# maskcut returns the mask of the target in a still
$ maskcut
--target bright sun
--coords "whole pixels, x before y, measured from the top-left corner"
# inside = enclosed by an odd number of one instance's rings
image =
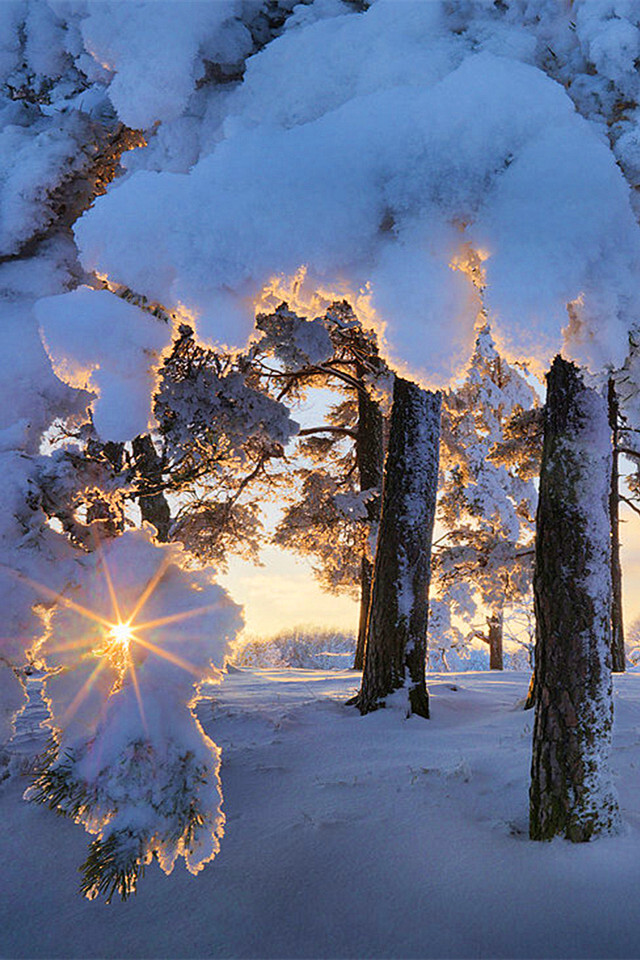
[[[101,640],[96,646],[96,631],[81,639],[63,643],[51,649],[67,649],[76,647],[79,651],[90,647],[90,651],[99,661],[76,695],[65,714],[65,723],[71,718],[88,693],[100,672],[110,663],[121,674],[113,689],[120,689],[126,673],[130,676],[138,703],[143,724],[145,723],[142,699],[137,677],[135,659],[132,655],[132,646],[156,655],[201,679],[201,671],[161,643],[153,643],[148,635],[149,631],[168,626],[202,614],[207,610],[216,608],[217,604],[207,605],[141,622],[140,615],[147,602],[158,586],[167,570],[170,561],[165,558],[143,588],[133,608],[128,611],[127,620],[123,619],[119,602],[107,564],[106,557],[102,554],[102,568],[112,605],[112,619],[108,619],[101,614],[15,571],[14,575],[64,607],[72,610],[93,623],[99,624],[102,629],[100,634]],[[101,544],[96,542],[97,550],[102,553]]]
[[[117,623],[111,626],[109,635],[111,640],[123,646],[127,647],[132,639],[134,639],[133,631],[129,624],[130,623]]]

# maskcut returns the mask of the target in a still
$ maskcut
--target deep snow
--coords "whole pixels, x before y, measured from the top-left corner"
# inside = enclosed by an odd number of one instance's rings
[[[223,750],[222,779],[227,822],[220,855],[195,879],[179,864],[168,879],[152,864],[134,899],[109,905],[79,897],[77,867],[84,858],[88,838],[81,828],[19,798],[26,782],[17,776],[0,784],[0,859],[3,875],[0,903],[0,954],[5,957],[630,957],[640,956],[640,930],[635,914],[640,865],[640,675],[615,677],[616,715],[612,763],[625,823],[623,835],[585,845],[531,843],[527,838],[527,797],[532,715],[519,709],[529,681],[526,673],[472,673],[431,675],[432,720],[405,719],[392,708],[362,718],[344,703],[360,679],[353,671],[244,670],[230,674],[199,707],[203,725]],[[29,751],[29,737],[23,726],[16,750]]]

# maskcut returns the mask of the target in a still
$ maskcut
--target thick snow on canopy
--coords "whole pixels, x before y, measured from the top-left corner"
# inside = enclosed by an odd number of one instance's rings
[[[273,273],[293,274],[303,263],[324,287],[370,287],[372,307],[385,326],[390,356],[435,381],[445,381],[469,353],[478,306],[476,289],[465,272],[465,251],[476,250],[486,278],[485,301],[494,329],[512,354],[535,356],[544,362],[567,341],[566,352],[595,368],[624,360],[628,328],[640,309],[635,281],[640,265],[640,235],[629,205],[628,189],[609,149],[560,86],[534,66],[489,52],[472,53],[469,44],[445,29],[441,5],[378,0],[366,14],[336,17],[291,29],[250,60],[244,82],[230,102],[221,142],[185,175],[140,170],[112,189],[75,227],[83,263],[169,305],[183,303],[200,315],[200,333],[214,340],[243,344],[252,323],[250,304]],[[530,59],[533,47],[519,34],[520,39],[505,48],[517,58]],[[349,49],[348,65],[331,71]]]
[[[240,17],[245,5],[241,0],[216,0],[212,2],[180,0],[178,16],[175,3],[170,0],[138,0],[134,3],[110,0],[5,0],[0,6],[0,72],[10,74],[24,65],[31,75],[58,78],[72,65],[91,82],[98,82],[106,88],[110,100],[122,121],[132,128],[147,128],[159,121],[169,121],[182,114],[198,80],[205,75],[206,61],[236,63],[251,51],[252,37]],[[21,34],[27,39],[21,51]]]

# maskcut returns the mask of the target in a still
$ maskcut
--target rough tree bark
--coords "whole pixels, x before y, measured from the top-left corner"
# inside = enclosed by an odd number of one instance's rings
[[[619,469],[617,448],[619,439],[618,432],[619,409],[614,380],[611,376],[608,385],[608,413],[613,442],[613,449],[609,504],[611,535],[612,618],[612,636],[611,640],[612,658],[612,668],[614,672],[624,672],[626,667],[622,597],[622,572],[620,559],[619,514]]]
[[[371,398],[364,388],[358,391],[358,437],[356,443],[356,458],[359,472],[360,490],[381,490],[382,486],[384,459],[384,431],[383,416],[379,404]],[[361,571],[361,591],[358,636],[353,669],[363,669],[373,575],[373,564],[366,553],[362,556]],[[380,493],[367,501],[367,517],[370,523],[378,522],[380,514]]]
[[[380,526],[374,568],[374,575],[362,685],[355,702],[363,715],[384,705],[385,698],[403,687],[407,696],[407,714],[429,715],[425,673],[431,546],[437,487],[441,396],[424,390],[407,380],[395,378],[388,450],[384,472]]]
[[[608,501],[611,466],[611,442],[606,401],[595,391],[585,386],[577,367],[557,356],[547,377],[547,395],[537,525],[534,597],[536,616],[536,677],[537,689],[530,791],[530,837],[535,840],[548,840],[559,834],[577,843],[618,830],[619,814],[607,767],[612,728],[610,535]]]

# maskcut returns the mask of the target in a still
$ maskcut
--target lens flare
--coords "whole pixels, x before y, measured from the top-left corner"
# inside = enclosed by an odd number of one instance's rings
[[[100,539],[96,537],[96,548],[100,558],[100,566],[112,607],[112,614],[109,618],[0,563],[0,570],[31,586],[48,599],[76,613],[101,629],[88,632],[77,640],[51,644],[51,652],[75,649],[84,657],[96,657],[99,661],[65,713],[64,722],[69,722],[89,692],[97,677],[107,664],[115,667],[119,675],[112,692],[121,688],[126,676],[130,677],[136,694],[142,722],[146,726],[141,693],[132,649],[138,647],[192,674],[195,679],[201,679],[202,671],[160,643],[152,641],[146,634],[167,626],[173,626],[217,608],[218,602],[144,621],[141,615],[149,600],[160,585],[171,564],[170,558],[164,557],[155,572],[140,589],[137,599],[123,615],[122,600],[118,596]],[[183,637],[172,629],[172,641],[179,642]]]

